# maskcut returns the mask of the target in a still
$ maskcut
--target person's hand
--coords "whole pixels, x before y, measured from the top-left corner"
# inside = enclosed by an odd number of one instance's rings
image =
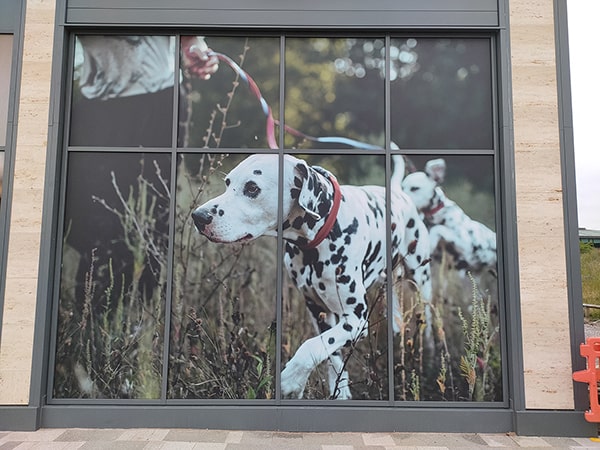
[[[214,55],[210,55],[211,51],[202,37],[192,36],[181,36],[182,60],[182,67],[185,73],[204,80],[208,80],[218,69],[218,58]]]

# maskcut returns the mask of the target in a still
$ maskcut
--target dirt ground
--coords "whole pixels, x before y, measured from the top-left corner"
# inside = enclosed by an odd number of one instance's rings
[[[600,337],[600,321],[591,321],[591,322],[586,320],[584,324],[585,334],[586,339],[590,337]]]

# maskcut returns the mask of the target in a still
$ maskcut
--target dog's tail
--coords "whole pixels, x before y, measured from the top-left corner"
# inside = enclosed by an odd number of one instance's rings
[[[396,154],[392,155],[393,169],[391,179],[391,185],[396,187],[401,185],[402,182],[405,175],[406,167],[406,162],[404,156]]]

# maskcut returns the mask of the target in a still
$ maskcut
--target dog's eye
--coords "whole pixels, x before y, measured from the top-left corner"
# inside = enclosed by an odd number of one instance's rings
[[[243,190],[243,194],[251,198],[255,198],[260,194],[261,190],[256,183],[252,181],[248,181],[244,186]]]
[[[410,190],[412,192],[418,191],[419,189],[419,187],[411,187]]]

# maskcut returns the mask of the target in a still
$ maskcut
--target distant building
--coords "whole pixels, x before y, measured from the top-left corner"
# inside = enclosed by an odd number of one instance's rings
[[[592,243],[596,248],[600,247],[600,230],[591,230],[584,228],[578,228],[579,239],[580,243]]]

